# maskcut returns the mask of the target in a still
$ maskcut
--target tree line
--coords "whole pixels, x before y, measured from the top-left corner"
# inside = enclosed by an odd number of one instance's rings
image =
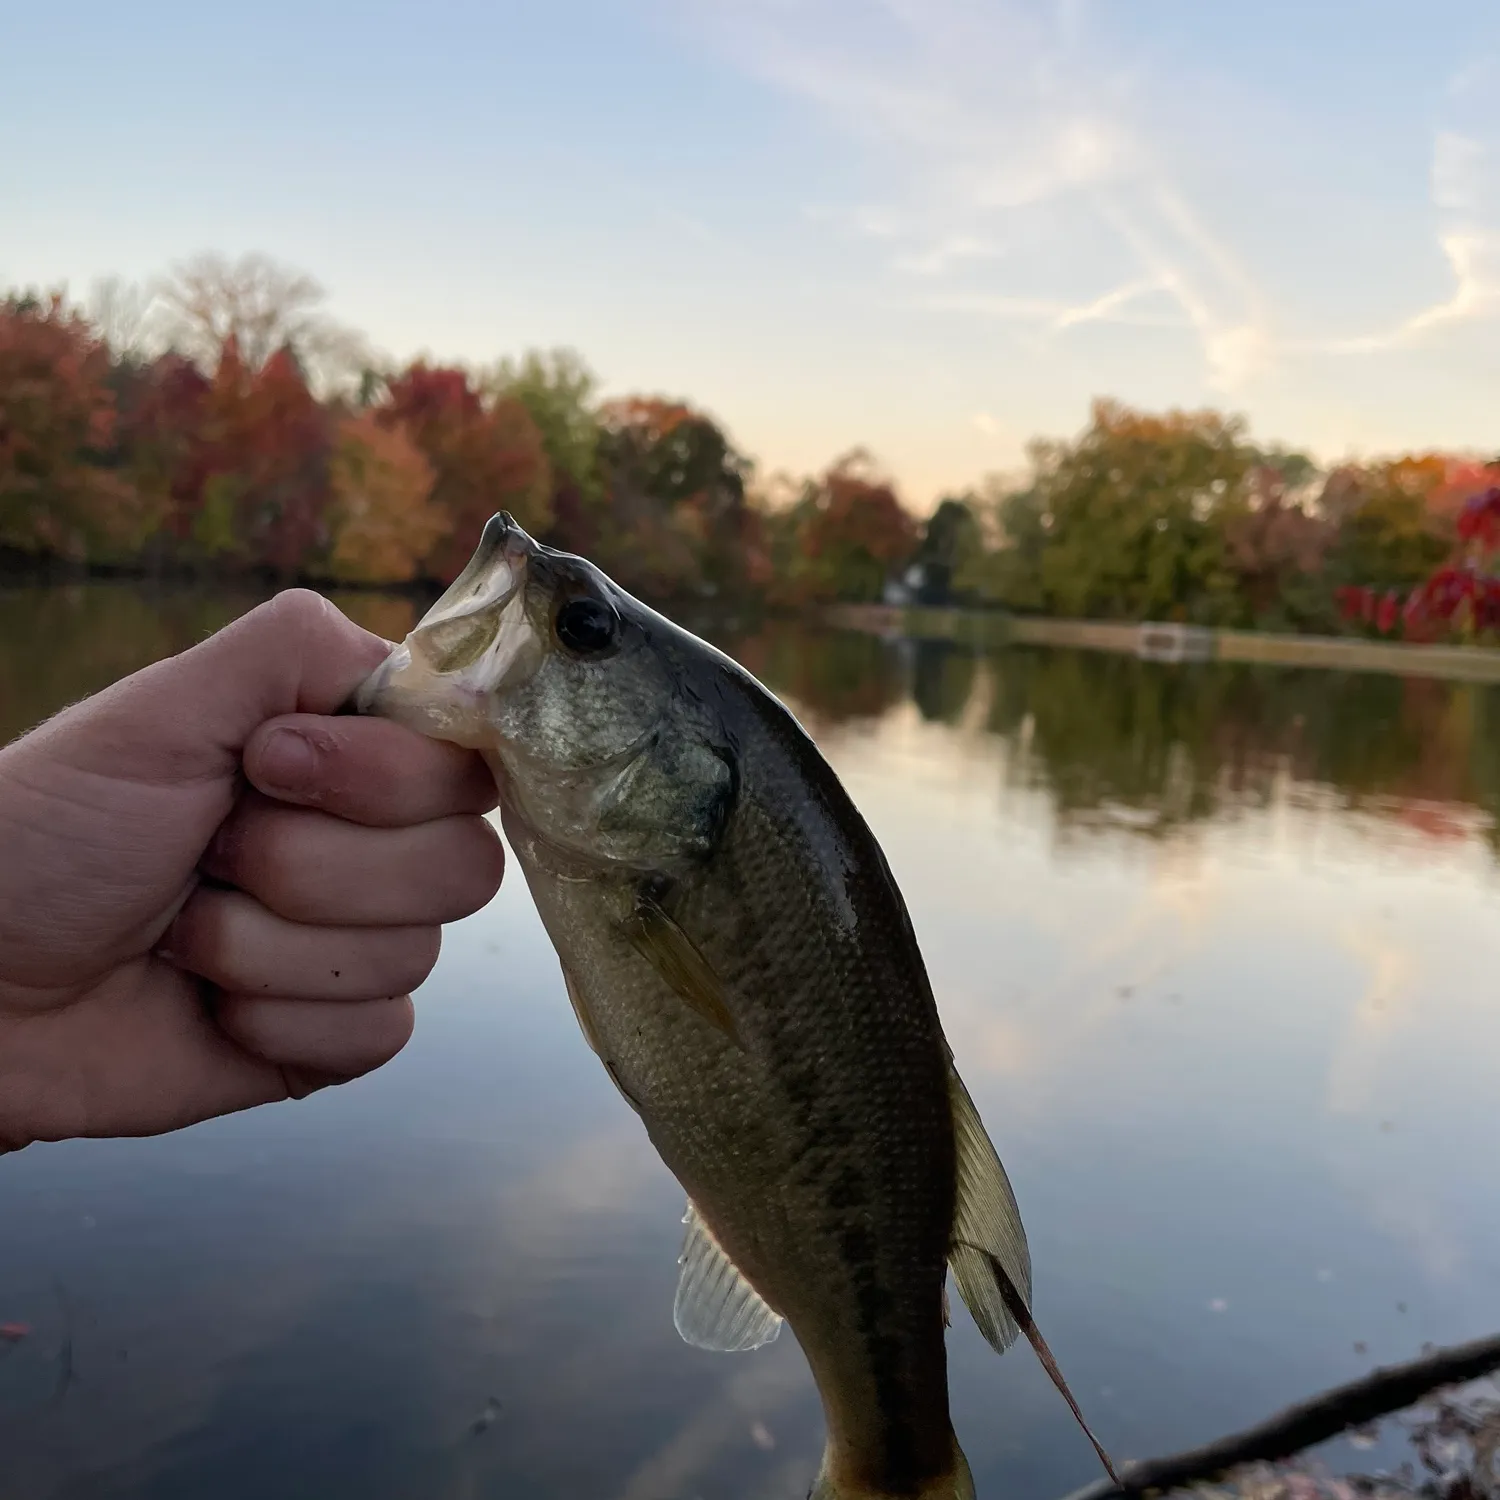
[[[1427,452],[1322,469],[1307,453],[1256,444],[1241,418],[1212,411],[1142,412],[1102,399],[1074,438],[1033,442],[1022,476],[989,478],[918,521],[868,452],[843,454],[816,476],[761,475],[716,418],[685,399],[643,394],[604,400],[593,372],[571,351],[535,351],[486,366],[382,360],[326,314],[317,283],[266,258],[203,255],[146,288],[104,282],[84,306],[57,292],[15,291],[0,297],[0,551],[8,558],[161,573],[191,572],[367,586],[438,585],[456,576],[488,515],[506,508],[539,539],[589,557],[629,588],[655,600],[704,599],[793,607],[897,597],[1071,616],[1261,628],[1484,635],[1500,624],[1500,585],[1490,584],[1491,544],[1500,541],[1500,460]]]

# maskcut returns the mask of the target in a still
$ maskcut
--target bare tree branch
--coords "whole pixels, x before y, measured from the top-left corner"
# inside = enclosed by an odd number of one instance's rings
[[[367,357],[363,339],[323,313],[324,288],[313,278],[256,253],[232,261],[218,253],[204,253],[178,265],[157,290],[163,305],[165,330],[173,345],[206,368],[213,368],[226,341],[235,339],[240,357],[250,369],[260,369],[279,348],[290,347],[314,382],[328,387],[357,375]]]
[[[1360,1426],[1409,1407],[1436,1389],[1480,1378],[1500,1368],[1500,1335],[1445,1349],[1406,1364],[1378,1369],[1368,1376],[1287,1408],[1252,1428],[1173,1455],[1124,1464],[1121,1483],[1100,1481],[1072,1493],[1065,1500],[1119,1500],[1148,1491],[1165,1491],[1212,1478],[1244,1463],[1282,1459]]]
[[[111,276],[94,282],[86,307],[86,316],[117,359],[129,360],[147,357],[152,351],[153,315],[158,311],[156,293],[153,287]]]

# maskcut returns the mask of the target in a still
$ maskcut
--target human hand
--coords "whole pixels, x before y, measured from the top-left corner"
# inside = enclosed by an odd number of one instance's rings
[[[190,650],[131,675],[0,750],[0,1153],[40,1140],[153,1134],[352,1079],[390,1060],[411,1035],[411,991],[425,979],[439,954],[439,924],[473,913],[492,897],[502,877],[502,846],[482,814],[496,803],[494,783],[480,758],[382,720],[331,716],[390,649],[314,593],[289,590]]]

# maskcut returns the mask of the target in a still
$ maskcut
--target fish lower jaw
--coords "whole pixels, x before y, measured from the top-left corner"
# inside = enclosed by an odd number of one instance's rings
[[[358,688],[353,702],[358,713],[389,719],[427,737],[455,743],[466,748],[480,749],[494,738],[487,721],[488,694],[476,683],[466,682],[462,674],[438,676],[405,645],[396,648]]]

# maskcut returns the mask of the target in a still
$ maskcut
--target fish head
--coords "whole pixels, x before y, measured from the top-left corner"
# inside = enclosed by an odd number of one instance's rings
[[[551,846],[599,863],[657,866],[677,855],[701,852],[716,835],[734,771],[700,693],[685,691],[682,671],[662,637],[682,635],[584,559],[538,544],[504,512],[488,521],[471,562],[427,614],[356,692],[355,708],[483,753],[496,775],[507,816]]]

